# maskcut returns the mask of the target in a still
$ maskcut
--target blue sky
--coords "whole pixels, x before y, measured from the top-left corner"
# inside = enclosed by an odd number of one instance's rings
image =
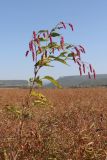
[[[93,65],[97,73],[107,73],[107,0],[47,0],[4,0],[0,0],[0,79],[28,79],[33,76],[33,65],[31,56],[25,59],[25,53],[28,48],[28,43],[31,37],[33,30],[38,31],[36,30],[43,29],[51,29],[54,25],[63,20],[65,22],[71,22],[74,26],[75,32],[69,32],[64,31],[64,35],[66,36],[66,41],[70,43],[81,44],[85,47],[86,51],[86,55],[83,56],[83,60],[87,61]],[[79,74],[78,69],[71,61],[71,67],[66,67],[60,64],[55,64],[55,68],[50,69],[48,68],[43,69],[40,73],[41,76],[46,75],[53,75],[56,79],[60,76],[68,75],[72,75]]]

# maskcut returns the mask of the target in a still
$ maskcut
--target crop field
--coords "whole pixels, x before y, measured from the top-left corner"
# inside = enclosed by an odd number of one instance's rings
[[[28,101],[28,97],[29,89],[20,89],[16,88],[12,89],[0,89],[0,160],[106,160],[107,158],[107,88],[93,88],[59,89],[40,89],[36,90],[37,94],[39,92],[46,96],[45,103],[39,105],[39,101],[35,101],[35,97],[30,97]]]

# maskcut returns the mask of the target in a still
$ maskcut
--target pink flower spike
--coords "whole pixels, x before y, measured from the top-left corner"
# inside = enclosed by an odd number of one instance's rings
[[[83,71],[85,74],[85,64],[83,64]]]
[[[43,35],[44,39],[46,36],[44,32]]]
[[[50,33],[49,37],[50,39],[50,43],[52,43],[52,37]]]
[[[91,79],[91,76],[89,71],[88,74],[89,79]]]
[[[78,48],[76,47],[74,47],[76,51],[78,56],[80,57],[80,52]]]
[[[36,41],[38,45],[40,45],[40,41],[38,37],[35,41]]]
[[[80,67],[82,65],[80,63],[77,59],[77,63]]]
[[[26,56],[27,57],[29,53],[29,51],[26,51],[25,57]]]
[[[73,26],[70,22],[69,25],[72,30],[73,32],[74,30]]]
[[[93,71],[94,79],[96,79],[96,74],[94,68]]]
[[[61,42],[64,43],[64,38],[65,37],[61,36]]]
[[[61,45],[62,51],[64,48],[64,37],[62,35],[60,43]]]
[[[52,48],[52,53],[54,53],[54,48]]]
[[[80,75],[81,76],[82,76],[82,72],[81,67],[79,67]]]
[[[38,49],[41,53],[42,51],[42,50],[40,46],[38,46]]]
[[[37,32],[33,31],[33,37],[35,41],[36,39],[36,33]]]
[[[90,71],[92,74],[92,68],[91,64],[89,64]]]
[[[83,53],[85,53],[85,50],[83,46],[79,45],[80,48]]]
[[[57,51],[60,51],[60,47],[56,48],[59,50]]]
[[[35,59],[35,55],[33,50],[32,54],[33,62]]]
[[[63,26],[64,29],[66,29],[66,26],[64,22],[62,22],[64,21],[60,22]]]

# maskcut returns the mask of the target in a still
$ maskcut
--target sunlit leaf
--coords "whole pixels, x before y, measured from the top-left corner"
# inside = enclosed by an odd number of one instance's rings
[[[55,67],[53,66],[48,63],[47,63],[43,65],[49,67]]]
[[[49,43],[48,46],[50,48],[58,48],[60,46],[55,42],[51,42],[53,43]]]
[[[45,77],[42,78],[48,80],[52,83],[56,86],[56,87],[61,88],[63,87],[57,82],[59,81],[56,81],[53,77],[49,76],[45,76]]]
[[[62,63],[67,65],[67,62],[64,60],[58,57],[57,56],[54,60]]]

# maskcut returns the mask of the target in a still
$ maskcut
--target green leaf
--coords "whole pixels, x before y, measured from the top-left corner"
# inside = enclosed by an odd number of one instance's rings
[[[50,66],[47,62],[46,64],[43,65],[49,67],[55,67],[51,65]]]
[[[36,52],[37,55],[42,53],[38,50]]]
[[[52,37],[56,37],[61,35],[60,34],[56,32],[52,32],[51,35]]]
[[[61,52],[59,56],[60,57],[61,56],[62,57],[66,57],[65,54],[69,52],[65,51],[63,52]]]
[[[37,33],[41,33],[48,32],[48,30],[41,30]]]
[[[49,80],[52,84],[53,83],[56,87],[61,88],[63,87],[57,82],[59,81],[56,81],[53,77],[49,76],[45,76],[43,79]]]
[[[49,55],[49,58],[54,58],[55,60],[56,57],[52,55]]]
[[[42,49],[45,50],[49,48],[47,45],[45,46],[41,46]]]
[[[35,68],[37,66],[41,66],[42,64],[42,60],[40,60],[35,64]]]
[[[65,49],[68,49],[72,47],[73,47],[73,45],[69,45],[65,47],[67,48]]]
[[[62,63],[67,65],[66,61],[58,57],[57,56],[54,60]]]
[[[49,43],[48,46],[50,48],[58,48],[60,46],[55,42],[51,42],[53,43]]]
[[[69,52],[68,57],[73,57],[72,53],[70,53]]]
[[[78,56],[78,54],[70,53],[69,53],[67,57],[73,57],[74,55],[74,57]]]
[[[42,38],[39,38],[40,41],[49,41],[47,39],[40,37]]]

